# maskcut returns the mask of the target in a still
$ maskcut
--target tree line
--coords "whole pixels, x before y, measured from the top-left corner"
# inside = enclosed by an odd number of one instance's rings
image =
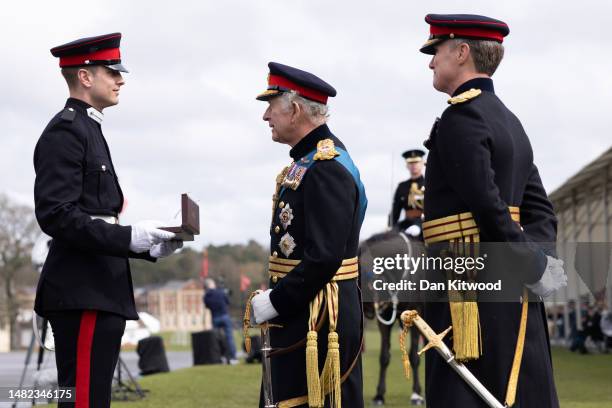
[[[266,268],[269,251],[252,239],[244,244],[209,245],[201,251],[188,247],[184,248],[178,253],[170,257],[159,260],[155,263],[139,260],[131,260],[133,282],[135,287],[154,285],[161,285],[172,280],[201,279],[205,250],[208,258],[207,277],[215,279],[218,285],[228,289],[234,312],[238,312],[249,293],[267,282]],[[16,202],[0,192],[0,328],[9,326],[11,330],[11,349],[18,345],[19,337],[17,319],[20,311],[34,306],[19,304],[19,292],[36,286],[39,275],[32,263],[31,256],[32,248],[41,232],[36,221],[33,208]],[[241,284],[244,291],[240,292]]]

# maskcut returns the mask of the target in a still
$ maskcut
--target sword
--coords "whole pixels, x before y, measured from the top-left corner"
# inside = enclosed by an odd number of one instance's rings
[[[424,348],[417,353],[420,355],[433,347],[441,356],[453,369],[487,404],[490,408],[505,408],[506,406],[501,404],[469,370],[463,363],[457,361],[454,355],[442,340],[447,333],[451,330],[451,326],[438,335],[418,314],[414,309],[402,312],[401,319],[404,325],[404,330],[401,335],[400,340],[400,344],[404,344],[407,330],[412,324],[416,325],[419,330],[428,341],[428,343]],[[404,346],[401,351],[405,354]]]
[[[270,344],[270,340],[269,329],[271,325],[267,322],[260,325],[262,342],[262,346],[261,350],[262,354],[262,384],[264,404],[264,408],[276,408],[278,404],[274,403],[271,373],[270,357],[269,353],[273,350]]]
[[[278,408],[278,404],[274,402],[272,382],[271,373],[270,354],[274,349],[271,346],[269,330],[272,327],[283,327],[281,326],[265,322],[259,325],[251,325],[251,321],[255,321],[250,305],[252,297],[261,292],[258,290],[251,294],[248,300],[243,321],[243,332],[245,340],[245,347],[249,354],[251,344],[248,334],[248,328],[260,328],[261,333],[262,345],[261,351],[262,355],[262,384],[264,408]]]

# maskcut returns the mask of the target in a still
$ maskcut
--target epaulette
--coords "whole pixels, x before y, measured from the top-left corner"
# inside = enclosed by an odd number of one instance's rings
[[[328,138],[323,140],[319,141],[317,145],[317,151],[314,156],[312,160],[330,160],[337,156],[341,154],[335,149],[335,145],[333,140]]]
[[[466,102],[479,96],[482,92],[480,89],[477,89],[473,88],[469,90],[449,99],[448,98],[448,103],[452,105],[460,104]]]
[[[74,108],[70,108],[68,107],[63,110],[61,116],[60,114],[60,118],[66,121],[72,122],[74,119],[76,115],[76,110],[75,112]]]

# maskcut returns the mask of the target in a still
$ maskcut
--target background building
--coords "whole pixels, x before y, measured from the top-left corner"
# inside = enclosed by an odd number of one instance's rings
[[[160,320],[161,327],[161,331],[199,331],[210,326],[211,317],[209,311],[204,307],[203,300],[204,290],[200,282],[194,278],[189,280],[181,281],[174,280],[158,286],[147,289],[137,289],[137,298],[140,307]]]
[[[610,222],[612,215],[611,197],[612,193],[612,148],[609,149],[571,177],[550,195],[558,218],[558,255],[565,260],[565,266],[568,273],[568,286],[554,295],[551,302],[564,303],[571,299],[579,303],[604,300],[609,308],[612,304],[612,275],[610,266],[611,230]],[[581,322],[576,312],[579,327]]]

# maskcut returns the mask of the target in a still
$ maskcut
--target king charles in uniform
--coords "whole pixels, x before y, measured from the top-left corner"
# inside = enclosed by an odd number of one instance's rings
[[[272,351],[271,370],[273,394],[280,407],[304,407],[341,406],[358,408],[363,406],[361,360],[362,334],[362,315],[357,256],[360,231],[367,205],[364,187],[360,180],[359,172],[342,141],[333,134],[326,123],[328,112],[327,99],[336,95],[334,88],[313,74],[272,61],[269,65],[268,89],[256,98],[269,103],[263,118],[270,126],[273,140],[290,146],[291,163],[277,175],[270,227],[271,251],[269,263],[270,289],[254,297],[251,303],[257,323],[268,321],[278,326],[270,329]]]

